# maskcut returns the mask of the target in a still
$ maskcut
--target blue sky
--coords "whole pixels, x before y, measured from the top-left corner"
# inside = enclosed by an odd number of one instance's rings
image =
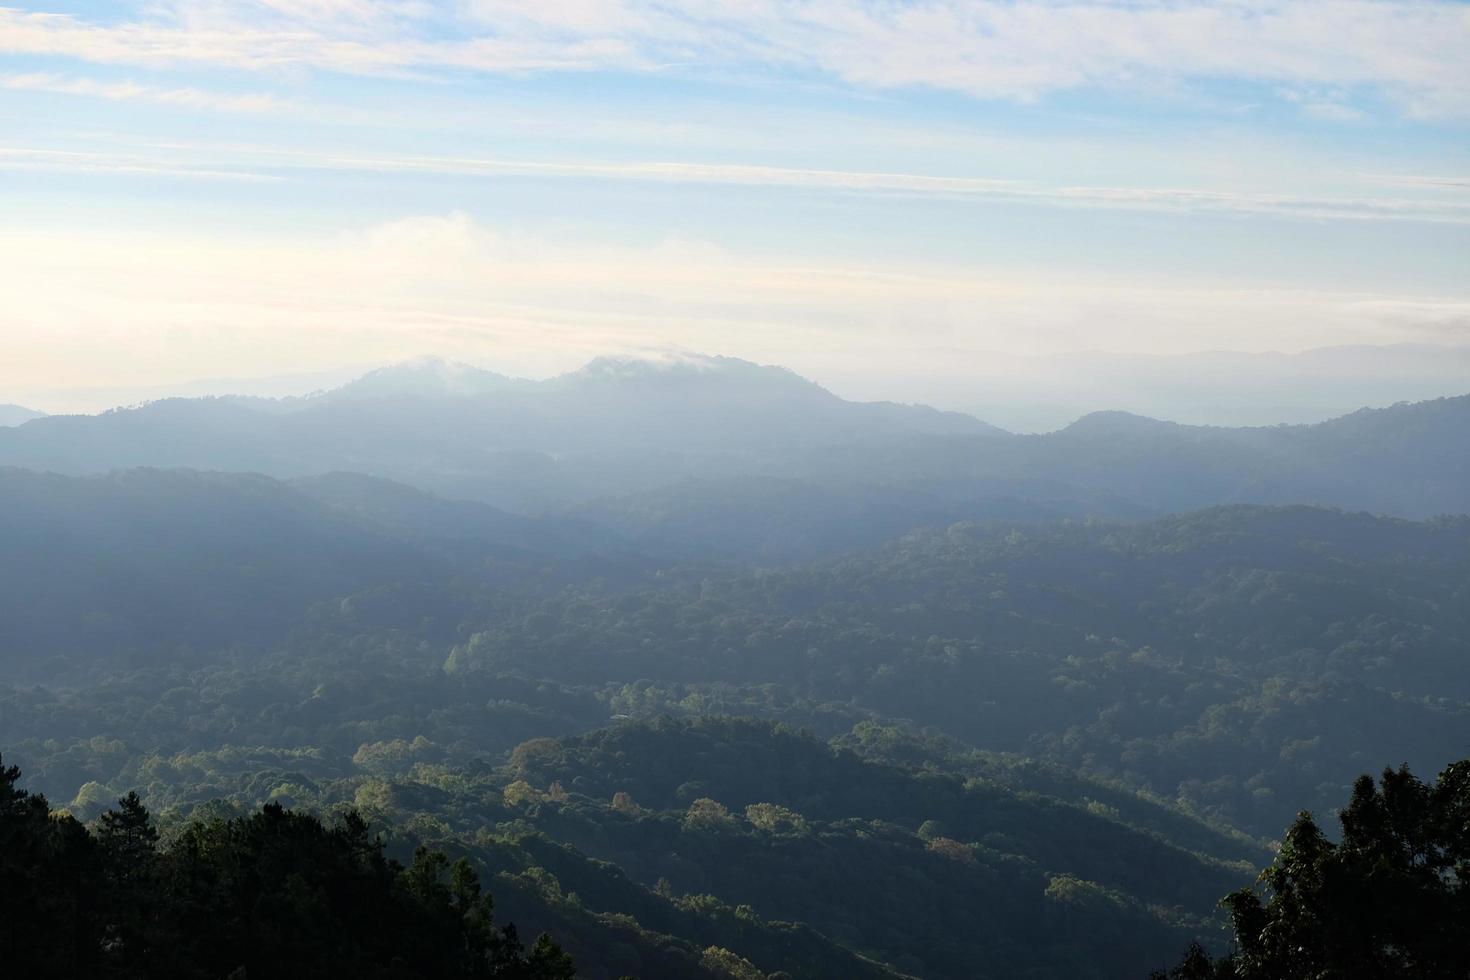
[[[979,2],[519,0],[433,4],[399,0],[199,0],[195,2],[53,3],[0,8],[0,336],[0,389],[139,384],[363,365],[432,352],[533,376],[567,369],[597,353],[673,346],[787,363],[820,378],[829,363],[870,376],[932,356],[1042,355],[1084,350],[1170,354],[1202,350],[1292,351],[1337,344],[1470,344],[1470,5],[1432,2]]]

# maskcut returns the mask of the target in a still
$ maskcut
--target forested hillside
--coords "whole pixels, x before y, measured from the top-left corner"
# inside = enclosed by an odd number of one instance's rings
[[[726,551],[661,549],[630,528],[523,517],[347,474],[299,481],[162,470],[76,478],[7,471],[0,517],[15,560],[5,564],[0,741],[31,787],[84,821],[135,789],[170,839],[192,820],[243,819],[268,804],[329,816],[351,806],[384,832],[388,853],[407,863],[419,844],[470,860],[508,918],[558,937],[586,976],[750,976],[1137,977],[1198,938],[1221,950],[1220,896],[1246,884],[1298,808],[1330,812],[1361,772],[1399,761],[1433,772],[1462,752],[1470,730],[1464,651],[1470,647],[1470,524],[1463,518],[1418,522],[1310,508],[1225,507],[1137,524],[1030,520],[929,526],[833,557],[761,567]]]
[[[134,790],[159,830],[157,902],[196,906],[192,884],[222,860],[256,862],[259,843],[287,826],[328,895],[355,874],[411,919],[478,907],[460,885],[472,871],[526,936],[551,932],[587,977],[1140,977],[1198,939],[1197,967],[1226,950],[1221,897],[1248,884],[1298,810],[1332,812],[1363,772],[1400,764],[1435,773],[1470,748],[1470,517],[1421,515],[1466,509],[1464,398],[1363,412],[1317,426],[1225,431],[1102,412],[1050,436],[1011,436],[970,419],[914,407],[846,402],[790,373],[725,358],[656,364],[607,360],[539,384],[432,361],[391,368],[305,399],[172,401],[96,417],[42,418],[0,433],[0,458],[72,472],[0,467],[0,748],[63,816],[45,820],[33,795],[27,833],[99,875],[113,803]],[[445,975],[408,937],[361,935],[362,920],[331,899],[294,906],[340,940],[367,975]],[[148,968],[181,977],[269,965],[222,939]],[[129,950],[179,944],[162,935],[78,947],[76,964],[136,972]],[[54,911],[105,937],[123,928],[70,891]],[[474,959],[519,956],[472,912]],[[1236,501],[1341,502],[1382,512],[1249,504]],[[110,469],[137,461],[205,467]]]
[[[492,902],[466,859],[451,864],[443,853],[419,848],[410,867],[384,858],[382,844],[357,815],[349,812],[334,827],[271,803],[250,817],[192,821],[160,849],[158,828],[134,793],[103,813],[92,832],[70,815],[52,815],[45,797],[18,788],[19,769],[0,765],[0,946],[9,970],[28,977],[147,977],[162,980],[260,975],[391,978],[504,977],[513,980],[572,980],[574,963],[544,934],[527,955],[514,926],[495,927]]]

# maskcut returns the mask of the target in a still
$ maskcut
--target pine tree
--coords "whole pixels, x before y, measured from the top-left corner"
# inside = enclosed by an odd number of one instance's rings
[[[1385,770],[1378,784],[1368,775],[1357,780],[1350,803],[1340,815],[1343,839],[1334,845],[1306,811],[1289,828],[1275,861],[1259,876],[1265,895],[1247,887],[1223,901],[1231,916],[1239,952],[1212,965],[1202,951],[1192,947],[1184,963],[1165,976],[1174,980],[1211,980],[1226,976],[1240,980],[1315,980],[1322,977],[1361,980],[1465,980],[1470,971],[1470,759],[1448,767],[1432,785],[1426,785],[1405,768]]]
[[[124,977],[145,977],[157,972],[159,965],[151,962],[164,944],[159,914],[160,872],[157,848],[158,835],[148,811],[135,792],[131,792],[98,818],[96,835],[101,867],[101,886],[107,912],[104,923],[103,947],[115,976]]]
[[[529,955],[529,980],[574,980],[576,973],[575,965],[571,956],[563,951],[550,935],[543,933],[538,938]]]

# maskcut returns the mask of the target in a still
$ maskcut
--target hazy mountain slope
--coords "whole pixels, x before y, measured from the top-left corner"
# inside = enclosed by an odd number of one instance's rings
[[[12,404],[0,404],[0,427],[13,427],[21,425],[33,419],[44,417],[45,413],[30,409],[23,406]]]
[[[384,610],[389,622],[418,623],[421,615],[452,615],[468,589],[533,587],[623,567],[582,556],[617,546],[607,535],[571,524],[552,525],[499,512],[485,505],[441,500],[410,488],[367,477],[339,473],[286,484],[263,476],[175,470],[130,470],[99,477],[71,477],[0,467],[0,539],[6,543],[6,560],[0,564],[0,655],[13,665],[51,653],[66,653],[82,660],[141,652],[161,653],[182,645],[212,650],[279,640],[319,602],[370,592],[377,598],[363,606]]]
[[[1317,425],[1233,429],[1178,425],[1115,412],[1095,413],[1056,433],[1016,440],[1013,461],[1019,472],[1104,491],[1159,509],[1184,510],[1220,503],[1312,504],[1416,517],[1470,512],[1470,440],[1463,437],[1470,424],[1469,395],[1383,409],[1367,409]]]
[[[1313,423],[1347,414],[1362,406],[1422,401],[1470,391],[1470,344],[1341,345],[1286,352],[1204,351],[1178,354],[1077,351],[1032,355],[948,348],[910,349],[885,371],[854,356],[848,362],[826,360],[820,376],[848,398],[882,392],[953,407],[1017,432],[1051,432],[1092,411],[1114,409],[1196,425],[1243,426]]]
[[[1057,432],[992,441],[966,437],[916,437],[899,446],[855,447],[831,446],[788,460],[788,471],[808,480],[836,483],[875,482],[909,487],[952,499],[1007,496],[1038,502],[1070,514],[1121,517],[1153,516],[1229,503],[1310,504],[1420,518],[1470,510],[1470,412],[1470,395],[1361,412],[1316,425],[1234,429],[1181,425],[1118,412],[1094,413]]]
[[[802,484],[691,485],[656,509],[657,496],[588,510],[579,516],[523,517],[470,501],[443,499],[401,484],[359,474],[333,473],[282,482],[258,475],[182,470],[126,470],[92,478],[0,468],[0,521],[9,560],[0,571],[0,607],[12,611],[0,648],[13,657],[62,650],[78,655],[164,650],[179,642],[209,648],[277,639],[317,602],[355,594],[355,613],[388,623],[414,623],[418,611],[451,618],[474,606],[473,592],[493,587],[525,592],[600,576],[612,583],[632,581],[669,562],[724,563],[752,558],[789,560],[875,544],[920,525],[950,521],[973,512],[895,491],[856,491],[839,507],[831,494]]]
[[[139,467],[208,469],[295,475],[313,470],[311,453],[285,438],[274,414],[260,409],[250,400],[226,398],[170,399],[92,416],[50,416],[14,429],[0,430],[0,464],[78,475],[104,473],[114,469]]]
[[[459,365],[424,360],[378,371],[335,391],[277,402],[252,399],[178,399],[91,416],[55,418],[41,431],[0,432],[0,463],[71,473],[91,473],[138,465],[255,471],[286,477],[341,471],[370,473],[469,498],[540,511],[575,500],[648,489],[692,475],[752,472],[772,453],[826,445],[882,443],[925,433],[1001,433],[970,417],[914,406],[848,403],[784,370],[727,358],[689,358],[665,364],[602,359],[577,372],[542,383],[520,382]]]
[[[1378,409],[1365,409],[1314,427],[1308,432],[1290,428],[1281,432],[1277,444],[1297,459],[1299,467],[1269,489],[1277,502],[1307,502],[1330,499],[1344,483],[1353,485],[1364,509],[1414,516],[1470,512],[1470,395]]]
[[[1068,506],[1043,500],[1033,501],[1002,493],[958,500],[911,488],[873,484],[838,485],[773,477],[733,477],[725,479],[685,480],[639,494],[599,499],[569,511],[569,515],[604,527],[651,554],[690,561],[716,557],[768,563],[785,563],[874,547],[913,529],[970,520],[1018,521],[1052,519],[1072,512]]]
[[[627,549],[628,541],[590,522],[569,517],[537,518],[512,514],[481,503],[443,498],[392,481],[359,474],[341,472],[293,479],[289,487],[363,523],[406,538],[462,554],[512,556],[517,551],[573,559],[590,554]]]
[[[970,417],[916,406],[848,402],[784,369],[693,355],[666,362],[601,359],[579,371],[544,382],[521,381],[431,359],[383,369],[332,392],[280,401],[234,398],[173,400],[92,416],[49,417],[17,428],[0,428],[0,463],[78,474],[142,465],[259,472],[286,478],[345,471],[363,473],[520,512],[549,513],[582,507],[595,500],[610,526],[638,523],[637,512],[664,508],[683,484],[734,481],[712,497],[739,495],[754,481],[799,481],[827,489],[832,513],[854,510],[853,500],[879,487],[929,501],[930,514],[982,518],[1061,514],[1137,518],[1228,503],[1306,503],[1416,517],[1470,510],[1470,396],[1364,411],[1316,425],[1234,429],[1180,425],[1117,412],[1094,413],[1055,433],[1014,437]],[[871,543],[872,537],[813,534],[835,550]],[[752,513],[748,531],[757,539],[768,531]],[[616,500],[649,494],[647,504]]]
[[[509,377],[461,363],[430,357],[425,357],[374,370],[341,386],[293,400],[340,401],[355,401],[402,396],[471,398],[529,386],[535,383]]]
[[[101,478],[78,479],[11,469],[0,471],[0,536],[6,543],[6,560],[0,566],[0,619],[5,622],[3,653],[7,660],[55,652],[96,657],[136,650],[165,650],[179,644],[217,647],[256,642],[277,634],[312,602],[396,581],[447,578],[449,563],[422,548],[370,530],[265,477],[139,470]]]

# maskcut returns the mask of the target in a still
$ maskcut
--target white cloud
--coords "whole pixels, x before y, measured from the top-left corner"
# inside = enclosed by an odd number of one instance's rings
[[[231,94],[205,91],[190,87],[162,87],[131,82],[105,82],[90,78],[66,76],[53,73],[32,72],[0,75],[0,89],[54,93],[101,98],[116,101],[141,101],[215,111],[262,113],[279,111],[283,105],[279,99],[268,93]]]
[[[1355,121],[1363,118],[1364,113],[1352,105],[1350,95],[1340,90],[1319,90],[1301,91],[1288,89],[1281,93],[1286,100],[1300,106],[1304,113],[1318,119],[1341,122]]]
[[[0,169],[46,172],[61,172],[106,175],[134,175],[217,180],[268,181],[279,179],[270,175],[240,170],[220,169],[183,163],[174,164],[142,156],[111,153],[101,154],[88,152],[30,148],[0,147]]]
[[[1470,188],[1470,176],[1440,175],[1373,174],[1362,174],[1364,178],[1385,183],[1419,187],[1441,188]]]
[[[244,374],[321,369],[439,351],[527,373],[548,373],[609,350],[674,346],[814,364],[847,350],[867,350],[874,366],[913,348],[949,346],[1023,353],[1092,349],[1174,352],[1204,349],[1291,350],[1334,344],[1467,341],[1470,298],[1256,288],[1226,281],[1129,281],[1040,270],[850,264],[795,265],[730,252],[705,243],[671,240],[654,247],[597,247],[499,234],[460,214],[417,216],[327,238],[212,239],[202,236],[0,227],[0,309],[5,309],[0,387],[153,383],[232,372]]]
[[[156,67],[203,64],[252,69],[295,67],[364,74],[439,74],[447,70],[498,72],[597,70],[659,71],[669,67],[815,73],[866,88],[929,87],[989,98],[1031,100],[1059,90],[1087,87],[1165,88],[1183,79],[1228,79],[1298,87],[1374,91],[1419,116],[1470,115],[1470,6],[1450,0],[1091,0],[1058,3],[1035,0],[750,0],[738,4],[712,0],[474,0],[449,8],[413,3],[358,0],[197,0],[145,8],[135,19],[103,24],[71,16],[0,8],[0,51],[67,56],[98,62]]]
[[[457,68],[485,72],[522,72],[640,66],[619,43],[598,40],[546,42],[509,37],[483,36],[446,40],[409,36],[387,18],[361,20],[339,11],[335,16],[308,16],[305,4],[192,4],[131,22],[103,25],[60,14],[34,13],[0,7],[0,53],[62,56],[103,64],[130,65],[157,69],[196,65],[252,70],[303,68],[362,75],[419,75]]]
[[[66,151],[0,146],[0,165],[63,171],[169,173],[190,176],[225,176],[280,179],[294,171],[442,174],[472,178],[527,177],[554,179],[607,180],[802,189],[844,193],[869,193],[952,197],[1000,203],[1189,214],[1236,214],[1307,220],[1394,221],[1470,224],[1470,201],[1443,197],[1330,196],[1174,187],[1075,185],[993,178],[712,163],[652,161],[600,162],[537,161],[470,157],[376,156],[252,146],[170,143],[129,151]]]

